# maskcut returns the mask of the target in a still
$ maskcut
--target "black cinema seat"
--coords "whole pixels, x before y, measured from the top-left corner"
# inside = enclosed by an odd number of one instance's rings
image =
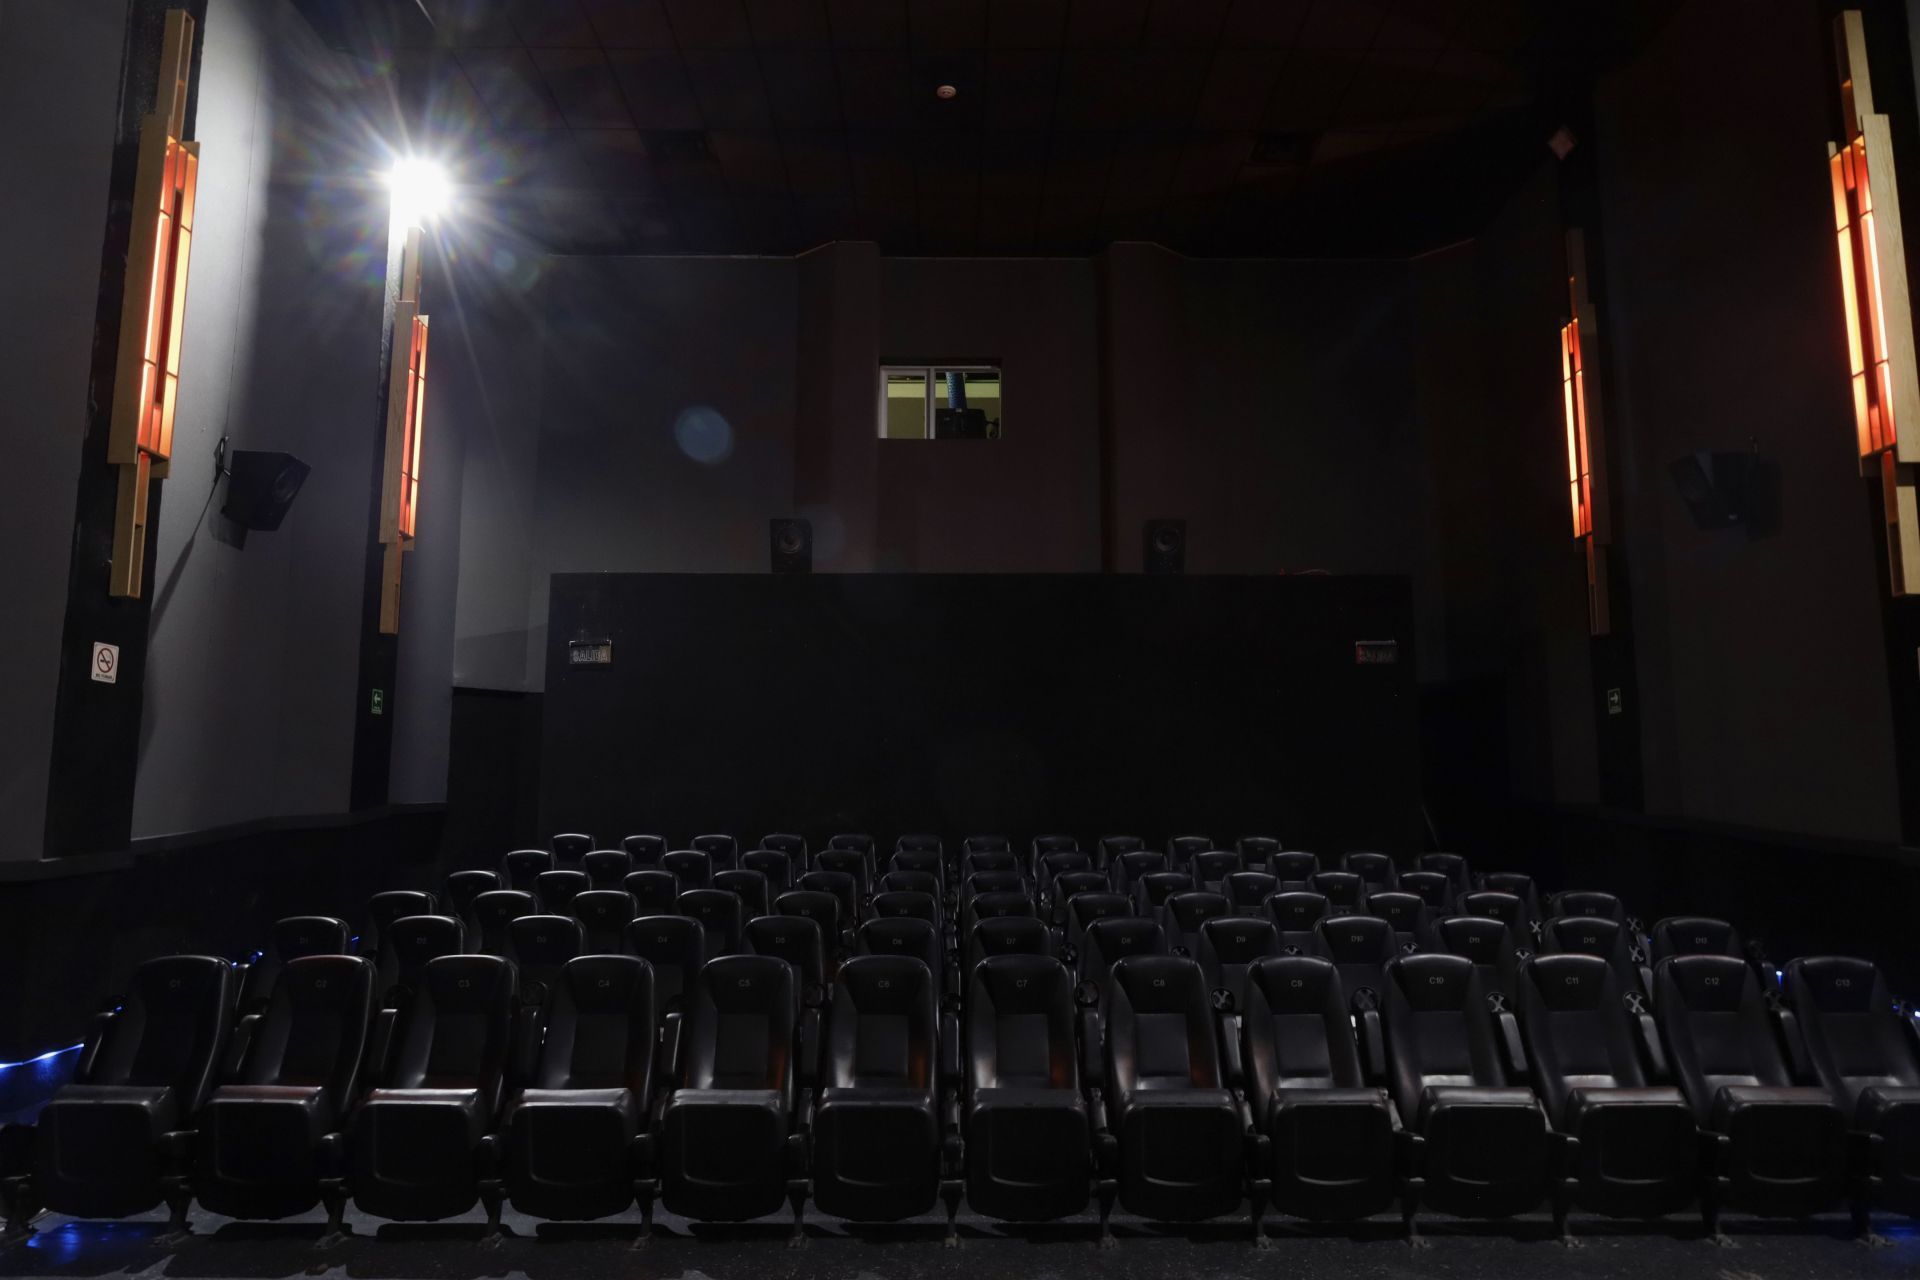
[[[716,872],[713,887],[731,893],[740,900],[744,919],[767,914],[772,900],[768,881],[762,873],[752,870],[736,868]]]
[[[1366,887],[1365,892],[1369,894],[1397,891],[1398,887],[1398,875],[1397,868],[1391,857],[1385,853],[1369,851],[1356,851],[1343,854],[1342,869],[1359,875]]]
[[[1452,881],[1444,874],[1436,871],[1421,870],[1402,873],[1399,879],[1400,890],[1418,895],[1427,906],[1429,913],[1436,918],[1453,913],[1455,898]]]
[[[977,834],[966,837],[963,842],[963,852],[969,854],[985,852],[1010,852],[1011,846],[1009,838],[1003,835]]]
[[[741,899],[723,888],[687,889],[681,893],[676,907],[677,913],[698,922],[706,933],[705,953],[710,958],[738,953],[745,915]]]
[[[660,868],[672,874],[682,890],[711,887],[713,871],[712,860],[704,851],[687,849],[670,851],[663,855],[660,861]]]
[[[801,871],[792,855],[784,850],[761,848],[743,853],[740,857],[740,869],[757,872],[766,878],[769,894],[775,896],[788,890]]]
[[[1196,958],[1206,979],[1215,1012],[1222,1068],[1229,1085],[1238,1088],[1242,1083],[1240,1012],[1245,1002],[1248,969],[1259,959],[1281,955],[1278,930],[1265,915],[1259,917],[1243,916],[1224,916],[1207,921],[1202,927]]]
[[[1786,967],[1786,993],[1814,1073],[1839,1107],[1862,1146],[1854,1193],[1856,1224],[1864,1232],[1868,1210],[1876,1207],[1920,1217],[1920,1053],[1912,1017],[1896,1013],[1882,974],[1867,960],[1838,957],[1795,959]]]
[[[536,1010],[545,1003],[549,988],[569,961],[583,953],[585,945],[585,930],[579,921],[570,916],[550,914],[520,917],[509,926],[510,946],[508,956],[516,966],[518,995],[531,1009]]]
[[[797,1239],[805,1193],[805,1134],[796,1128],[793,1046],[799,1006],[792,969],[775,957],[742,955],[716,958],[704,966],[688,992],[683,1065],[677,1085],[661,1109],[658,1154],[662,1203],[673,1213],[699,1220],[744,1221],[776,1211],[785,1200],[792,1204]]]
[[[830,966],[851,945],[851,930],[844,924],[840,900],[834,894],[821,890],[796,889],[780,895],[772,905],[774,914],[802,916],[814,920],[820,929]]]
[[[503,856],[501,865],[502,887],[532,894],[536,890],[537,877],[543,872],[552,869],[554,865],[552,856],[547,850],[531,849],[509,851]]]
[[[635,834],[624,837],[621,843],[623,849],[629,854],[632,867],[636,869],[658,868],[661,859],[668,850],[667,842],[663,836],[656,834]]]
[[[1433,852],[1422,854],[1418,861],[1418,870],[1442,873],[1449,879],[1453,894],[1456,898],[1472,890],[1474,886],[1472,873],[1467,859],[1457,853],[1443,852]]]
[[[854,1221],[897,1221],[930,1211],[941,1189],[943,1144],[940,1099],[938,989],[933,971],[912,956],[871,954],[853,958],[840,968],[825,1021],[821,1088],[812,1115],[812,1198],[823,1213]],[[960,1199],[959,1168],[951,1169],[950,1222]]]
[[[1022,916],[1037,917],[1038,913],[1033,901],[1022,891],[980,893],[963,902],[960,927],[963,934],[969,934],[981,921],[1006,916]]]
[[[690,843],[690,847],[708,854],[713,868],[716,872],[735,868],[737,864],[738,845],[734,836],[726,834],[705,834],[695,836]]]
[[[1332,911],[1338,915],[1365,915],[1367,886],[1356,872],[1343,871],[1320,871],[1309,877],[1306,888],[1310,891],[1322,894],[1328,899]]]
[[[801,891],[827,893],[838,903],[839,919],[843,927],[851,928],[860,917],[860,902],[859,883],[850,872],[816,869],[801,876],[796,883]],[[816,863],[825,856],[824,852],[816,857]]]
[[[944,923],[939,901],[933,894],[923,891],[899,890],[877,893],[869,903],[872,919],[909,918],[923,920],[939,931],[943,929]]]
[[[760,848],[776,850],[787,854],[795,877],[806,869],[808,861],[808,844],[804,837],[797,834],[787,833],[771,833],[762,837],[760,844]]]
[[[573,899],[571,913],[581,924],[584,932],[582,954],[619,954],[622,948],[622,938],[626,925],[637,916],[633,897],[622,888],[587,890]]]
[[[1459,1216],[1497,1218],[1527,1212],[1548,1194],[1552,1160],[1545,1114],[1529,1089],[1511,1086],[1494,1019],[1472,961],[1445,953],[1397,957],[1386,968],[1385,1021],[1391,1091],[1411,1148],[1402,1209],[1410,1236],[1420,1203]]]
[[[1455,916],[1440,921],[1432,927],[1430,935],[1434,949],[1469,959],[1478,971],[1483,991],[1510,998],[1515,991],[1521,958],[1508,925],[1500,919],[1486,916]]]
[[[1597,956],[1605,960],[1613,970],[1624,994],[1646,994],[1650,988],[1651,970],[1645,963],[1645,956],[1632,943],[1628,928],[1618,921],[1597,917],[1563,916],[1544,922],[1541,935],[1542,951],[1551,954],[1575,953]]]
[[[476,897],[468,913],[470,949],[474,952],[505,957],[510,954],[512,921],[523,916],[537,914],[537,903],[532,893],[511,889],[487,891]]]
[[[1157,916],[1166,934],[1168,950],[1173,955],[1191,957],[1197,949],[1199,932],[1205,921],[1226,915],[1228,907],[1224,896],[1197,890],[1189,890],[1172,893],[1163,902]]]
[[[1308,955],[1326,957],[1328,953],[1317,929],[1318,922],[1327,918],[1330,908],[1324,896],[1306,891],[1291,891],[1273,895],[1266,901],[1266,912],[1277,928],[1281,955]]]
[[[1525,902],[1517,895],[1503,891],[1479,890],[1457,898],[1457,909],[1464,915],[1485,917],[1498,920],[1506,925],[1514,941],[1516,949],[1531,948],[1534,920],[1528,911]]]
[[[554,983],[544,1010],[544,1036],[531,1080],[510,1102],[501,1127],[502,1169],[506,1193],[517,1211],[548,1219],[595,1219],[621,1212],[641,1194],[644,1235],[650,1225],[653,1195],[652,1140],[648,1133],[657,1032],[651,969],[644,961],[627,955],[593,954],[570,960]]]
[[[1312,877],[1320,872],[1319,858],[1314,852],[1298,850],[1283,850],[1270,855],[1266,869],[1281,882],[1281,892],[1308,890]]]
[[[463,919],[467,919],[473,903],[480,894],[502,887],[499,876],[495,871],[472,869],[451,872],[446,878],[444,899],[447,913]]]
[[[1510,872],[1488,872],[1481,877],[1481,890],[1509,894],[1519,901],[1522,919],[1519,924],[1514,925],[1516,944],[1529,945],[1526,939],[1534,932],[1534,927],[1542,917],[1535,882],[1529,874]]]
[[[1676,956],[1708,955],[1745,959],[1744,952],[1738,932],[1731,924],[1723,920],[1700,916],[1677,916],[1660,919],[1652,929],[1650,962],[1656,967],[1665,959]]]
[[[1224,894],[1224,887],[1227,876],[1243,869],[1238,853],[1231,850],[1210,849],[1195,855],[1191,860],[1190,871],[1196,889]]]
[[[1256,869],[1272,873],[1268,863],[1273,856],[1281,851],[1282,846],[1278,839],[1266,836],[1243,836],[1235,841],[1235,849],[1240,854],[1243,867],[1247,869]]]
[[[1806,1216],[1838,1203],[1846,1189],[1845,1119],[1826,1088],[1794,1087],[1753,970],[1733,955],[1679,955],[1660,962],[1655,971],[1655,1011],[1679,1082],[1701,1128],[1715,1135],[1702,1203],[1711,1230],[1717,1232],[1719,1211],[1726,1208],[1770,1216]]]
[[[856,954],[914,958],[926,966],[938,986],[944,984],[944,936],[935,925],[920,918],[898,916],[871,920],[863,924],[857,934]]]
[[[1026,879],[1016,868],[1009,866],[990,870],[975,870],[966,875],[962,882],[960,898],[963,905],[976,897],[992,893],[1016,893],[1026,897],[1028,887]]]
[[[1429,948],[1431,943],[1426,902],[1415,893],[1396,890],[1370,893],[1367,904],[1369,913],[1388,922],[1394,932],[1396,945],[1401,952],[1406,953]]]
[[[1564,1235],[1569,1201],[1610,1216],[1651,1217],[1678,1211],[1697,1197],[1700,1143],[1692,1114],[1677,1088],[1649,1086],[1640,1027],[1623,1003],[1623,988],[1604,958],[1570,952],[1537,957],[1521,969],[1516,994],[1517,1013],[1534,1084],[1555,1130],[1567,1140],[1554,1201],[1555,1219]]]
[[[568,914],[574,897],[593,888],[592,882],[586,873],[576,868],[557,868],[541,873],[536,879],[535,892],[545,913],[559,915]]]
[[[1110,992],[1112,967],[1119,960],[1130,955],[1165,954],[1165,935],[1158,923],[1137,917],[1114,917],[1095,921],[1088,929],[1076,963],[1076,998],[1086,1006],[1104,1012]]]
[[[1368,1216],[1389,1206],[1395,1193],[1395,1118],[1385,1089],[1368,1087],[1357,1053],[1346,998],[1333,963],[1316,957],[1296,956],[1259,959],[1248,969],[1241,1023],[1245,1091],[1258,1130],[1270,1140],[1272,1203],[1279,1212],[1310,1219],[1350,1219]]]
[[[1204,835],[1184,835],[1170,838],[1167,847],[1169,866],[1174,869],[1187,870],[1190,862],[1193,857],[1213,848],[1213,843],[1210,838]]]
[[[1148,874],[1168,870],[1166,856],[1163,852],[1141,849],[1134,849],[1121,853],[1110,862],[1108,870],[1109,879],[1115,891],[1132,894],[1134,885]]]
[[[592,834],[574,832],[557,834],[551,837],[550,844],[556,867],[577,868],[586,854],[598,846]]]
[[[680,890],[678,881],[670,872],[657,868],[633,871],[621,882],[634,901],[636,917],[657,914],[672,914],[676,907]]]
[[[943,886],[943,893],[947,875],[944,854],[936,850],[914,849],[898,849],[889,858],[888,869],[893,872],[923,873],[931,876]]]
[[[1266,900],[1280,891],[1279,880],[1262,870],[1241,870],[1230,873],[1223,882],[1222,893],[1228,902],[1230,915],[1250,915],[1264,913]]]
[[[581,861],[581,868],[588,876],[592,887],[596,889],[621,889],[624,877],[634,869],[632,856],[625,849],[602,849],[588,852]]]
[[[963,964],[968,975],[982,961],[992,955],[1021,954],[1051,957],[1055,954],[1052,932],[1036,917],[1005,916],[980,920],[966,935]]]
[[[1011,851],[1004,849],[968,851],[961,861],[960,876],[963,882],[975,874],[1005,872],[1020,873],[1019,860]]]
[[[1075,1041],[1072,983],[1062,965],[1045,955],[1004,954],[988,957],[972,970],[966,1002],[966,1071],[964,1109],[966,1199],[973,1210],[999,1220],[1024,1222],[1052,1220],[1082,1212],[1092,1196],[1093,1170],[1088,1111],[1080,1087]]]
[[[1112,989],[1104,1032],[1103,1084],[1111,1128],[1118,1140],[1118,1199],[1130,1213],[1157,1221],[1196,1221],[1232,1212],[1246,1191],[1244,1134],[1239,1108],[1222,1077],[1204,977],[1195,961],[1178,957],[1136,955],[1118,961],[1112,971]],[[1255,1224],[1267,1193],[1262,1170],[1254,1206]],[[1110,1206],[1101,1198],[1103,1236]]]
[[[1099,873],[1088,869],[1064,872],[1051,880],[1041,882],[1049,887],[1042,904],[1048,909],[1048,918],[1056,927],[1067,924],[1067,906],[1077,896],[1097,894],[1119,897],[1111,892],[1107,879]]]
[[[1168,898],[1175,894],[1194,891],[1193,879],[1186,871],[1150,871],[1133,880],[1130,895],[1136,903],[1136,912],[1143,915],[1158,914]]]
[[[1619,897],[1609,892],[1592,890],[1569,890],[1556,893],[1549,898],[1548,918],[1569,917],[1597,917],[1625,924],[1628,916]]]
[[[486,1203],[489,1237],[497,1235],[503,1192],[498,1180],[492,1130],[500,1106],[518,992],[514,965],[495,956],[445,956],[429,962],[422,987],[403,1014],[386,1086],[373,1090],[352,1114],[347,1131],[347,1184],[357,1208],[372,1215],[399,1220],[442,1219],[469,1211],[478,1199]]]
[[[409,916],[432,915],[436,910],[436,902],[432,893],[412,890],[393,890],[372,895],[367,904],[367,927],[360,938],[359,953],[379,962],[386,931],[398,919]]]
[[[858,849],[846,848],[828,848],[816,854],[811,875],[817,877],[838,873],[847,877],[851,883],[850,900],[855,910],[871,893],[870,863],[867,855]],[[809,887],[813,887],[803,876],[802,883]],[[832,889],[838,894],[842,890]]]
[[[239,1007],[244,1015],[254,1014],[265,1007],[284,965],[294,959],[310,955],[350,955],[350,928],[346,921],[329,916],[292,916],[277,921],[269,932],[269,939],[259,958],[247,966],[240,985]]]
[[[1100,837],[1097,846],[1098,851],[1097,862],[1101,870],[1105,870],[1113,866],[1117,859],[1127,854],[1145,849],[1144,841],[1140,837],[1132,835],[1108,835]]]
[[[117,1218],[145,1212],[165,1200],[171,1209],[170,1230],[184,1231],[190,1194],[188,1174],[195,1125],[210,1090],[227,1040],[232,999],[232,971],[226,959],[209,956],[172,956],[148,960],[137,968],[119,1008],[97,1015],[71,1082],[56,1091],[31,1130],[10,1126],[1,1148],[7,1156],[0,1177],[6,1187],[10,1225],[21,1232],[39,1207],[82,1218]]]
[[[252,1036],[240,1070],[232,1082],[216,1089],[201,1113],[192,1187],[202,1206],[227,1217],[276,1219],[302,1213],[326,1201],[329,1234],[338,1230],[345,1203],[340,1132],[356,1094],[372,1011],[374,968],[364,957],[315,955],[289,961]]]
[[[1133,915],[1133,903],[1125,896],[1103,891],[1080,892],[1068,899],[1065,917],[1064,942],[1069,954],[1076,955],[1082,945],[1086,929],[1096,920]]]

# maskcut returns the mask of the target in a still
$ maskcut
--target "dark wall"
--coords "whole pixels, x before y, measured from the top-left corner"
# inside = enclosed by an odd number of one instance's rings
[[[589,830],[605,842],[638,830],[684,839],[702,830],[806,832],[934,830],[957,838],[972,831],[1204,830],[1217,839],[1268,831],[1309,847],[1415,849],[1419,836],[1411,607],[1404,578],[1102,575],[619,575],[558,575],[554,580],[541,773],[543,830]],[[611,640],[611,667],[569,668],[566,640]],[[1404,661],[1393,665],[1356,665],[1355,640],[1398,640]]]

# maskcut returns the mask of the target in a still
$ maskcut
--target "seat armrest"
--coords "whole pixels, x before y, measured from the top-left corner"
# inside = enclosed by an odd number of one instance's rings
[[[1241,1016],[1226,1010],[1220,1010],[1215,1013],[1216,1034],[1219,1046],[1221,1067],[1225,1081],[1230,1087],[1237,1089],[1244,1080],[1240,1032]]]
[[[113,1008],[95,1013],[90,1019],[80,1055],[76,1063],[73,1079],[75,1083],[86,1083],[92,1075],[99,1049],[111,1024],[117,1013]]]
[[[227,1081],[237,1080],[245,1064],[247,1055],[260,1020],[260,1014],[248,1013],[240,1017],[236,1022],[229,1040],[220,1078]]]
[[[1097,1008],[1081,1008],[1079,1015],[1079,1040],[1082,1080],[1089,1089],[1104,1088],[1103,1029],[1102,1015]]]
[[[1526,1081],[1530,1073],[1528,1060],[1516,1018],[1512,1012],[1504,1011],[1495,1015],[1501,1038],[1503,1057],[1510,1076],[1517,1081]]]
[[[668,1090],[679,1087],[683,1079],[683,1041],[684,1017],[681,1012],[669,1012],[662,1020],[660,1031],[660,1055],[657,1064],[663,1075]]]
[[[1782,1046],[1792,1079],[1797,1083],[1810,1083],[1815,1080],[1815,1074],[1804,1036],[1792,1009],[1780,1004],[1772,1010],[1775,1032]]]
[[[368,1035],[367,1050],[368,1082],[375,1087],[385,1085],[389,1071],[393,1036],[397,1018],[397,1010],[384,1008],[375,1011]]]
[[[1359,1043],[1361,1062],[1369,1083],[1378,1084],[1385,1082],[1387,1074],[1387,1062],[1383,1027],[1379,1010],[1370,1008],[1354,1014],[1355,1028]]]
[[[1643,1062],[1647,1070],[1647,1077],[1650,1083],[1663,1083],[1671,1079],[1671,1071],[1653,1014],[1642,1012],[1630,1018]]]
[[[816,1087],[818,1079],[821,1017],[818,1008],[805,1008],[802,1012],[795,1028],[796,1051],[795,1056],[796,1075],[798,1083],[806,1089]]]
[[[535,1078],[544,1034],[544,1018],[540,1009],[533,1006],[524,1006],[516,1012],[508,1068],[507,1091],[511,1092],[525,1086]]]
[[[940,1014],[940,1042],[939,1067],[942,1080],[951,1088],[957,1088],[962,1072],[962,1045],[958,1014],[950,1009]]]

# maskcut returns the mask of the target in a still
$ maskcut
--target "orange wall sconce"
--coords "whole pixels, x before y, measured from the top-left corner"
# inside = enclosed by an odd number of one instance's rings
[[[1589,294],[1584,238],[1578,227],[1565,233],[1569,312],[1560,329],[1561,384],[1568,468],[1568,483],[1573,536],[1582,545],[1587,581],[1590,633],[1597,636],[1610,633],[1610,613],[1607,580],[1606,549],[1610,541],[1605,443],[1597,362],[1598,328]]]
[[[426,397],[429,318],[419,310],[421,230],[417,225],[406,228],[389,377],[380,535],[384,553],[378,630],[383,634],[398,634],[403,556],[413,548],[418,526]]]
[[[1916,464],[1920,464],[1920,371],[1917,367],[1903,235],[1888,116],[1875,113],[1861,12],[1852,9],[1835,16],[1834,29],[1844,140],[1829,144],[1829,164],[1857,443],[1863,475],[1880,479],[1893,595],[1920,594],[1920,502],[1916,501]]]
[[[195,23],[183,10],[167,11],[155,109],[142,120],[108,443],[108,462],[118,469],[118,494],[109,572],[109,595],[135,599],[142,595],[151,483],[168,476],[175,418],[200,150],[198,143],[183,138]]]

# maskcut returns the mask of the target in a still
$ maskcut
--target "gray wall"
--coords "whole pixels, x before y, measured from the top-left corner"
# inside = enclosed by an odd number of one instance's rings
[[[0,116],[20,124],[9,143],[15,172],[31,173],[33,180],[0,183],[0,245],[8,246],[0,321],[0,384],[8,389],[0,430],[14,482],[0,510],[0,546],[6,547],[7,624],[0,629],[0,726],[0,860],[38,858],[42,849],[56,683],[81,445],[85,433],[95,294],[74,284],[98,278],[125,20],[125,0],[0,0]]]

